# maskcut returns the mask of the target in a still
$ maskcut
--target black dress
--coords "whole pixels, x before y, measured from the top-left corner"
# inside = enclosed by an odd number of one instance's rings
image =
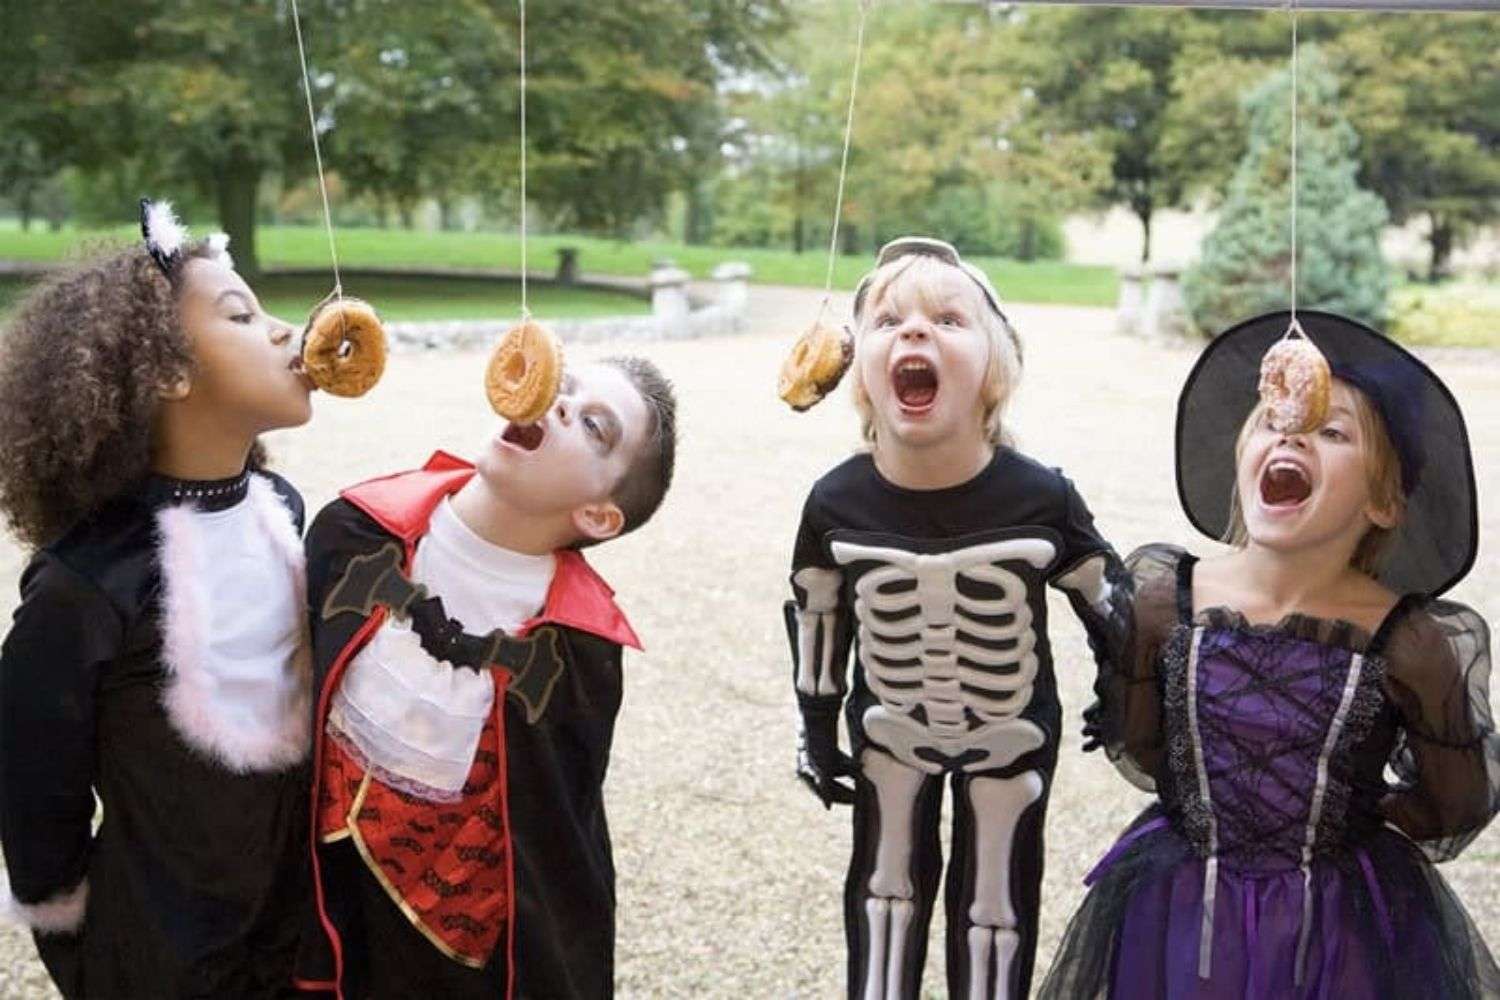
[[[67,997],[272,997],[287,993],[306,885],[305,866],[310,661],[306,641],[300,498],[284,479],[257,473],[215,483],[189,483],[152,477],[37,553],[21,577],[22,600],[0,655],[0,830],[13,900],[32,925],[40,956]],[[96,796],[104,810],[94,829]]]

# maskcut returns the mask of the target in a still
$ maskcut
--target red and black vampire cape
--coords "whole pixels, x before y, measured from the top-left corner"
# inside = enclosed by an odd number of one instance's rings
[[[319,846],[352,839],[366,867],[411,922],[439,951],[464,964],[484,967],[500,949],[507,996],[600,997],[613,993],[614,873],[602,794],[615,718],[620,704],[622,646],[641,647],[607,585],[576,551],[561,550],[543,611],[520,628],[517,638],[535,637],[537,655],[526,662],[493,664],[496,698],[460,801],[435,804],[412,797],[369,777],[325,732],[330,701],[346,667],[390,614],[369,584],[369,567],[395,564],[407,576],[434,509],[476,474],[469,464],[439,451],[421,468],[348,488],[317,517],[307,537],[309,606],[312,614],[315,690],[312,858],[316,883],[317,929],[301,963],[301,986],[337,990],[345,965],[339,915],[329,903],[334,872],[321,870]],[[488,628],[478,622],[464,624],[471,634]]]

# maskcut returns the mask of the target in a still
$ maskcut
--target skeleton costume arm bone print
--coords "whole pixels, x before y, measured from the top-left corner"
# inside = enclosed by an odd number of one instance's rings
[[[826,806],[853,803],[853,788],[837,779],[853,774],[853,761],[838,748],[837,719],[847,691],[846,678],[852,631],[842,595],[844,574],[830,561],[824,548],[812,497],[808,498],[796,542],[791,580],[795,599],[785,603],[784,610],[794,669],[794,680],[799,712],[797,775]]]

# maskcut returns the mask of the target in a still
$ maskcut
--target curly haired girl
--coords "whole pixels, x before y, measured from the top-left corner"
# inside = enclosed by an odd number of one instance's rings
[[[309,420],[311,385],[301,370],[293,327],[267,314],[233,266],[221,237],[190,241],[167,205],[142,202],[143,244],[83,262],[31,292],[0,338],[0,512],[34,554],[21,579],[21,602],[0,654],[0,833],[14,910],[28,922],[49,972],[65,996],[274,996],[287,991],[304,883],[299,864],[306,833],[305,770],[309,716],[300,497],[283,479],[263,471],[258,434]],[[95,830],[96,795],[104,814]]]

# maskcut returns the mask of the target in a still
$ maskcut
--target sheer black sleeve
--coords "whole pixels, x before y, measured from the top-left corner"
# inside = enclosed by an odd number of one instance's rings
[[[30,563],[21,580],[21,602],[0,652],[0,834],[12,895],[30,924],[38,930],[69,931],[81,920],[92,834],[96,745],[95,693],[101,668],[117,654],[124,633],[121,617],[98,588],[45,551]]]
[[[1175,546],[1149,545],[1135,550],[1124,562],[1129,577],[1131,602],[1121,655],[1101,664],[1095,686],[1097,739],[1121,775],[1141,789],[1154,793],[1166,750],[1159,671],[1160,651],[1178,620],[1178,571],[1185,553]]]
[[[1500,811],[1500,736],[1496,732],[1489,690],[1490,658],[1488,626],[1474,610],[1455,602],[1431,601],[1400,618],[1382,651],[1387,665],[1385,692],[1400,719],[1399,739],[1388,765],[1397,779],[1381,805],[1386,819],[1419,844],[1432,861],[1443,861],[1457,856]]]

